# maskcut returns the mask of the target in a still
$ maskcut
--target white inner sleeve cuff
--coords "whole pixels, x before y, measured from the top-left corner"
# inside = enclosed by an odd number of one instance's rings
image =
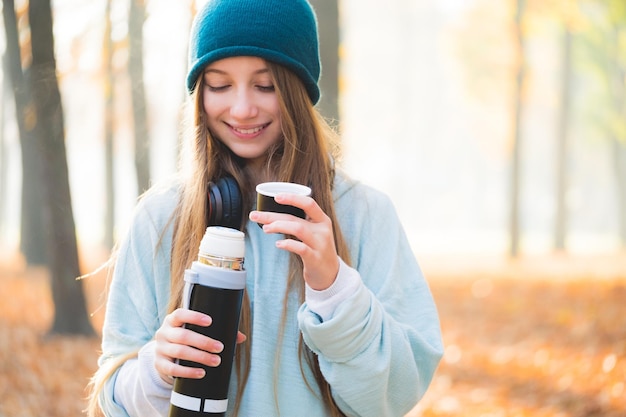
[[[138,355],[139,364],[140,368],[154,385],[157,390],[153,394],[158,394],[166,392],[168,397],[173,385],[168,383],[162,379],[160,375],[154,366],[156,341],[152,340],[142,347],[139,352]]]
[[[321,317],[322,321],[326,321],[331,319],[338,306],[352,295],[353,295],[361,283],[361,278],[359,272],[350,267],[339,257],[340,267],[336,278],[332,285],[328,288],[320,291],[312,289],[307,284],[305,287],[305,297],[308,308],[314,313]]]
[[[138,353],[137,358],[133,358],[126,361],[121,367],[114,388],[114,395],[115,401],[126,409],[132,409],[136,408],[143,409],[155,407],[154,401],[161,404],[165,400],[169,402],[172,386],[163,380],[159,375],[154,366],[155,345],[156,341],[151,341],[142,347]]]

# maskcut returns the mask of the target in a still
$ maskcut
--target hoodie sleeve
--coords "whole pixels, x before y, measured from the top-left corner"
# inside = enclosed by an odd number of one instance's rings
[[[172,192],[153,193],[142,200],[136,208],[130,228],[120,246],[115,259],[115,267],[108,294],[102,340],[102,354],[98,361],[100,371],[113,368],[123,362],[106,380],[99,397],[100,405],[107,416],[123,417],[139,415],[129,405],[128,398],[119,398],[125,390],[116,390],[116,386],[143,386],[149,389],[145,396],[137,397],[137,401],[164,402],[163,396],[148,395],[149,392],[163,392],[163,387],[146,387],[144,382],[150,381],[143,372],[128,372],[130,368],[136,367],[138,353],[141,361],[141,349],[149,343],[160,326],[166,313],[169,298],[170,274],[169,268],[171,233],[169,219],[175,204],[175,196]],[[163,409],[163,404],[152,404],[149,409]],[[137,391],[136,395],[143,395]]]
[[[321,371],[330,385],[337,404],[348,416],[397,416],[406,414],[424,394],[443,354],[443,349],[438,314],[430,290],[414,256],[391,201],[385,196],[363,186],[358,186],[343,197],[344,203],[357,201],[342,219],[342,201],[337,202],[342,229],[349,243],[354,267],[352,273],[360,277],[352,295],[338,303],[329,319],[313,311],[306,301],[299,310],[298,320],[306,345],[319,356]]]

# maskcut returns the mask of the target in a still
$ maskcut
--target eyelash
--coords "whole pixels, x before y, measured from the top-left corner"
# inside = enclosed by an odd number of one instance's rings
[[[208,85],[207,84],[207,88],[212,92],[217,92],[224,91],[227,87],[228,89],[228,85],[224,86],[215,87]]]
[[[215,87],[207,84],[207,88],[212,92],[217,92],[224,91],[231,86],[229,85],[219,86]],[[276,88],[272,85],[266,86],[261,85],[257,85],[256,88],[257,88],[262,92],[274,92]]]

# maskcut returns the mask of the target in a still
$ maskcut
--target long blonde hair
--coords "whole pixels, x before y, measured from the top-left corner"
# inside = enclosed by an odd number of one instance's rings
[[[171,291],[168,313],[181,306],[184,272],[196,258],[200,241],[206,228],[207,200],[207,184],[225,175],[233,176],[241,189],[245,219],[251,208],[256,180],[247,169],[244,161],[231,152],[225,145],[211,134],[207,126],[203,103],[204,80],[201,75],[194,91],[190,96],[187,133],[182,144],[188,148],[183,150],[180,169],[186,169],[180,199],[174,215],[174,230],[171,255]],[[320,207],[331,218],[337,252],[346,263],[350,263],[350,255],[335,214],[332,192],[334,173],[334,158],[338,157],[339,144],[337,135],[313,106],[300,79],[287,69],[267,61],[280,105],[282,138],[268,153],[266,167],[268,179],[307,184],[312,190],[312,195]],[[236,367],[238,385],[236,397],[241,398],[249,375],[252,338],[250,302],[245,293],[239,329],[248,336],[248,341],[237,348]],[[309,366],[315,378],[316,383],[331,416],[344,416],[332,398],[330,386],[321,373],[318,359],[304,343],[300,334],[298,349],[303,378],[309,389],[313,390],[306,379],[303,366]],[[287,287],[283,303],[282,325],[279,331],[281,340],[287,316],[287,299],[290,292],[297,292],[300,302],[304,301],[303,265],[300,257],[291,253],[287,281]],[[97,398],[106,380],[120,366],[134,354],[130,353],[97,372],[92,379],[92,389],[90,397],[89,416],[97,415]],[[234,415],[238,414],[239,406],[237,402]],[[276,356],[279,361],[279,351]]]

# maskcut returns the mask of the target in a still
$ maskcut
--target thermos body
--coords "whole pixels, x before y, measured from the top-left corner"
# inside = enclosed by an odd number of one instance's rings
[[[185,272],[185,289],[183,297],[183,307],[204,313],[212,317],[212,324],[207,327],[187,325],[187,328],[222,342],[225,347],[220,354],[221,362],[217,367],[209,367],[190,361],[182,360],[178,361],[182,366],[201,367],[207,374],[201,379],[175,378],[171,399],[169,417],[224,416],[228,405],[228,391],[234,356],[242,302],[246,279],[246,273],[243,269],[243,256],[240,263],[229,262],[224,265],[236,265],[242,270],[236,270],[203,262],[202,249],[198,261],[192,263],[192,267]],[[232,233],[244,234],[232,229]]]

